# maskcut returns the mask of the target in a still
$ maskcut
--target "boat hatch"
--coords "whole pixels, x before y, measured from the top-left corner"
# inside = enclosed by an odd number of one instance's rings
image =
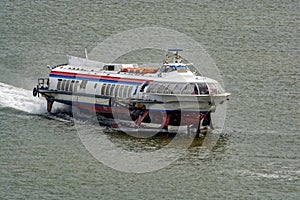
[[[103,70],[112,71],[116,70],[115,69],[115,65],[105,65],[103,68]]]
[[[120,71],[122,69],[122,65],[120,64],[106,64],[108,65],[104,65],[102,69],[106,71]]]

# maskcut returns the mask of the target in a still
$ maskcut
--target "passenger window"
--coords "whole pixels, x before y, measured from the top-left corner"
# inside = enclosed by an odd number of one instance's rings
[[[61,86],[60,90],[64,90],[65,88],[66,80],[63,80]]]
[[[57,86],[57,90],[60,90],[61,89],[62,79],[58,79]]]
[[[114,96],[114,94],[115,84],[112,84],[110,90],[110,94],[108,95],[113,96]]]
[[[199,93],[202,94],[208,94],[209,93],[208,88],[206,83],[198,83]]]
[[[111,84],[107,84],[105,95],[108,96],[109,96],[110,92],[110,90]]]
[[[181,90],[183,89],[184,85],[183,83],[177,83],[173,90],[173,94],[181,94]]]
[[[73,92],[74,85],[75,81],[73,79],[70,84],[70,86],[69,91]]]
[[[118,95],[121,99],[123,96],[124,85],[121,85],[118,92]]]
[[[195,94],[194,88],[195,90],[195,84],[193,83],[188,83],[184,88],[182,91],[182,94]]]
[[[85,89],[87,84],[87,80],[82,80],[81,85],[80,83],[80,88],[83,89]]]
[[[211,94],[217,94],[217,92],[218,92],[215,84],[213,83],[207,83],[209,92]]]
[[[74,90],[74,92],[77,92],[79,83],[79,81],[75,81]]]
[[[149,93],[151,93],[155,85],[155,83],[151,83],[147,88],[146,92]]]
[[[101,95],[105,95],[105,92],[107,84],[104,83],[101,88]]]
[[[128,96],[128,92],[129,86],[126,86],[124,87],[123,98],[127,98]]]
[[[130,86],[128,93],[128,97],[131,97],[134,90],[134,86]]]
[[[157,93],[158,89],[160,86],[160,84],[159,83],[155,83],[153,87],[153,89],[152,87],[150,92],[153,93]]]
[[[172,88],[173,85],[171,84],[167,84],[164,89],[163,93],[166,94],[171,94],[172,92],[171,88]]]
[[[65,87],[65,91],[69,91],[70,80],[67,80]]]
[[[114,92],[114,96],[118,97],[118,93],[120,85],[116,85],[115,88]]]
[[[160,83],[157,90],[157,93],[163,93],[165,89],[165,85],[162,83]]]

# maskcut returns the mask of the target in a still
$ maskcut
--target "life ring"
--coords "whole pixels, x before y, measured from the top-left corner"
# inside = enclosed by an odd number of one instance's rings
[[[38,93],[38,92],[36,88],[34,88],[33,91],[33,96],[36,97]]]

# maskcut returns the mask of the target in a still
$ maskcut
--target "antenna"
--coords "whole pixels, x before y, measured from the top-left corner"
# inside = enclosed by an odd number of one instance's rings
[[[87,49],[85,46],[85,54],[86,60],[88,60]]]

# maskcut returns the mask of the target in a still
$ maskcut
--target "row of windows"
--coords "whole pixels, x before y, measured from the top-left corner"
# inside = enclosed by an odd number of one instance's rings
[[[65,91],[76,92],[79,84],[79,81],[71,80],[66,80],[58,79],[57,86],[57,88],[56,89],[61,91]]]
[[[136,88],[135,87],[135,86],[128,85],[112,84],[108,84],[104,83],[101,88],[100,90],[100,94],[104,96],[111,96],[121,98],[127,98],[131,96],[134,92]]]
[[[127,98],[131,96],[134,92],[136,88],[135,87],[137,86],[127,85],[113,84],[109,84],[103,83],[100,87],[99,91],[95,91],[95,94],[99,94],[105,96],[111,96],[121,98]],[[86,80],[82,80],[81,82],[77,80],[66,80],[58,79],[57,86],[56,90],[62,91],[77,92],[79,86],[80,89],[85,89],[87,85],[88,81]],[[99,83],[95,83],[94,85],[94,89],[96,90]]]
[[[150,85],[146,92],[149,93],[153,93],[172,94],[208,94],[209,92],[208,88],[206,84],[207,83],[170,83],[164,82],[166,83],[160,82],[155,82],[151,84]]]
[[[176,83],[158,82],[154,82],[148,86],[146,93],[150,93],[173,94],[209,94],[209,93],[213,94],[224,93],[224,92],[221,86],[215,83]],[[114,84],[105,83],[101,84],[96,82],[94,85],[94,90],[97,90],[97,84],[100,84],[99,90],[94,93],[99,94],[105,96],[111,96],[121,98],[128,98],[134,94],[137,86],[128,85]],[[77,92],[78,88],[85,89],[87,85],[88,81],[86,80],[79,81],[77,80],[66,80],[58,79],[57,86],[57,90],[62,91]]]

